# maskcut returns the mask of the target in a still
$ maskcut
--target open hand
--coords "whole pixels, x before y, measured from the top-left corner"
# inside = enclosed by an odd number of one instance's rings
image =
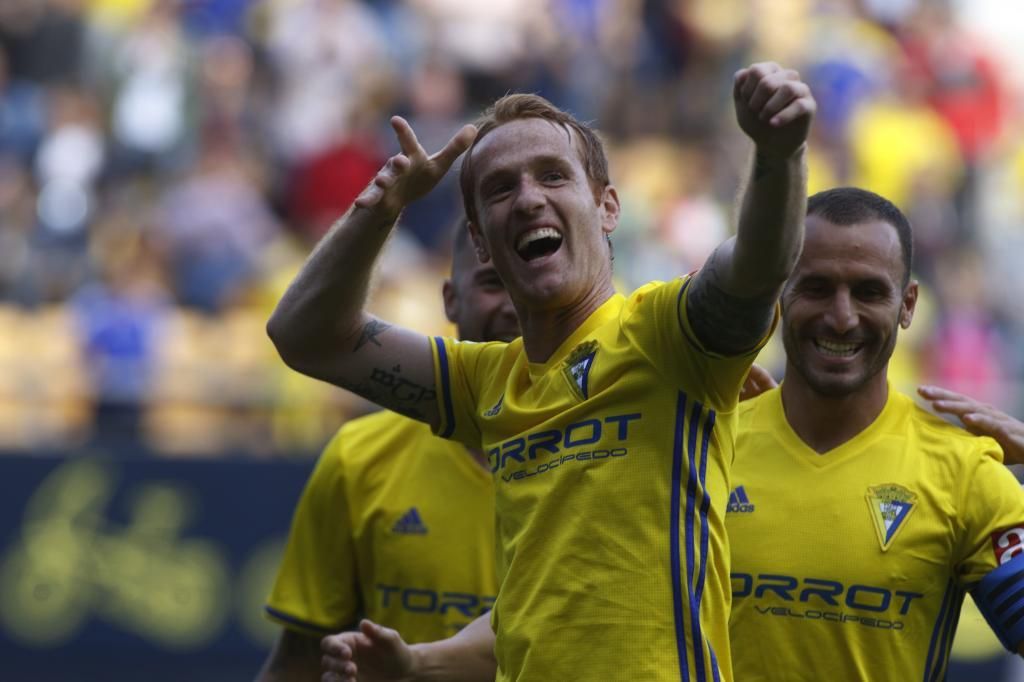
[[[322,682],[406,682],[413,679],[415,661],[410,647],[395,630],[378,625],[365,619],[360,622],[358,631],[345,632],[325,637],[321,642],[323,675]]]
[[[812,120],[817,106],[809,88],[796,71],[786,69],[772,62],[756,63],[735,73],[733,94],[737,120],[741,128],[756,144],[758,152],[775,157],[788,157],[795,153],[807,140]]]
[[[753,364],[741,388],[739,397],[740,401],[751,399],[777,386],[777,383],[770,373],[761,366]]]
[[[951,390],[933,386],[922,386],[917,389],[919,394],[931,402],[933,408],[938,412],[951,414],[959,418],[967,430],[973,434],[988,436],[999,442],[1004,454],[1004,464],[1024,464],[1024,423],[1000,411],[992,406]]]
[[[355,200],[355,206],[364,209],[376,207],[391,218],[396,218],[405,206],[426,194],[438,184],[458,157],[469,147],[476,135],[476,129],[471,125],[467,125],[454,135],[441,150],[429,156],[421,145],[409,123],[401,117],[393,116],[391,122],[402,151],[389,159],[377,174],[372,182]]]

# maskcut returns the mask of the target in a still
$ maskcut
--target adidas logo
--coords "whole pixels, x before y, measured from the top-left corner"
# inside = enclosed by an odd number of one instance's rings
[[[751,503],[742,484],[731,491],[727,508],[727,513],[752,513],[755,509],[755,505]]]
[[[416,507],[411,507],[403,516],[398,519],[392,528],[392,533],[424,535],[428,533],[428,529],[424,524]]]
[[[502,394],[497,403],[483,414],[484,417],[493,417],[497,415],[501,410],[504,398],[504,394]]]

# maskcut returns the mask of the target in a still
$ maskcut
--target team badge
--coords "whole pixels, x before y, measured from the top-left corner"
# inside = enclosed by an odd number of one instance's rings
[[[916,506],[916,495],[906,488],[897,484],[887,484],[868,488],[866,498],[882,550],[886,551],[899,532],[906,524],[906,520]]]
[[[589,397],[589,376],[597,350],[597,341],[592,340],[578,346],[570,353],[563,366],[563,373],[578,398],[584,400]]]
[[[1019,525],[995,532],[991,535],[993,547],[998,565],[1002,565],[1024,552],[1024,526]]]

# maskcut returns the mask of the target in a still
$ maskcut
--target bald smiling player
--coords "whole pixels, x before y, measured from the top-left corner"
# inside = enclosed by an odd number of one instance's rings
[[[325,449],[295,511],[285,555],[266,606],[266,615],[283,628],[257,682],[316,680],[320,678],[320,638],[327,633],[354,626],[364,616],[402,631],[413,643],[446,638],[490,608],[498,588],[494,558],[494,487],[483,453],[434,436],[425,424],[384,411],[346,423]],[[446,316],[456,325],[459,338],[469,341],[510,341],[520,334],[509,296],[492,265],[478,262],[464,220],[455,227],[451,275],[442,288]]]
[[[1002,462],[1001,448],[990,438],[978,438],[927,413],[889,385],[886,371],[899,329],[911,326],[919,287],[910,277],[912,247],[910,223],[894,205],[870,191],[839,187],[810,197],[804,251],[782,295],[782,334],[787,360],[784,383],[779,387],[742,403],[727,526],[732,554],[733,611],[730,623],[737,679],[753,682],[943,680],[963,596],[968,590],[1007,649],[1020,652],[1024,634],[1024,492]],[[924,395],[944,400],[937,407],[963,416],[967,423],[1001,425],[1009,456],[1014,458],[1012,421],[962,397],[935,389],[924,389]]]

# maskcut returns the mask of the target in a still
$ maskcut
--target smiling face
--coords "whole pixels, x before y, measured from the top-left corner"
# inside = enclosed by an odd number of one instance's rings
[[[476,223],[471,226],[481,259],[492,262],[519,307],[547,310],[569,306],[586,299],[590,293],[611,287],[610,251],[606,238],[616,227],[619,209],[617,195],[610,185],[595,191],[588,179],[573,131],[558,124],[539,118],[526,118],[504,123],[491,131],[471,149],[474,180],[473,189]]]
[[[885,383],[887,364],[895,346],[898,328],[910,326],[918,291],[916,281],[903,288],[904,264],[898,235],[893,225],[877,220],[846,226],[838,226],[819,216],[812,215],[807,217],[805,242],[801,257],[782,295],[783,317],[783,341],[787,356],[786,381],[802,382],[817,394],[826,397],[845,397],[874,382]]]
[[[503,283],[492,265],[479,262],[473,250],[469,237],[463,233],[455,240],[451,277],[442,285],[446,317],[457,326],[459,338],[463,340],[482,342],[489,341],[511,341],[520,335],[518,320],[513,306]],[[465,231],[466,227],[464,223],[456,228]]]

